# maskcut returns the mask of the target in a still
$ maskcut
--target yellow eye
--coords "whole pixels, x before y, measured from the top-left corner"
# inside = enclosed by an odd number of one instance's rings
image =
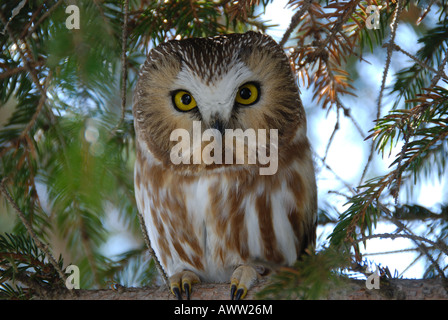
[[[174,106],[180,111],[186,112],[191,110],[197,106],[197,104],[195,100],[192,95],[188,92],[184,90],[177,90],[179,91],[175,91],[172,95],[172,98]]]
[[[258,85],[254,83],[246,83],[239,88],[236,97],[236,102],[242,105],[251,105],[257,102],[258,102],[260,94]]]

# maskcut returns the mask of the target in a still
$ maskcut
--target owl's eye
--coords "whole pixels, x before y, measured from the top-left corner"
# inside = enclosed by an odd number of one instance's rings
[[[245,106],[251,105],[259,101],[260,92],[258,84],[251,82],[250,82],[241,86],[238,90],[236,97],[236,102],[242,105],[247,105]]]
[[[190,93],[184,90],[176,90],[172,95],[173,105],[174,103],[175,108],[179,110],[184,112],[189,111],[196,107],[197,105],[196,101]]]

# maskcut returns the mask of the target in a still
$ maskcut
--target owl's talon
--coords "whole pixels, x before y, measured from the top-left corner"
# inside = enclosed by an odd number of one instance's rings
[[[237,286],[234,282],[231,286],[231,290],[230,295],[231,300],[240,300],[242,299],[246,296],[247,292],[247,288],[243,285],[239,285],[237,288]]]
[[[230,292],[232,300],[239,300],[244,299],[247,293],[248,289],[250,289],[258,277],[257,272],[253,267],[246,265],[242,265],[235,269],[232,275],[231,280],[231,292]]]
[[[180,289],[178,286],[172,286],[171,288],[171,292],[175,295],[178,300],[183,300],[182,297]]]
[[[232,284],[231,286],[231,290],[230,295],[231,300],[234,300],[235,293],[237,288],[236,284]]]
[[[235,296],[235,300],[239,300],[243,299],[246,295],[247,291],[245,288],[241,288],[239,289],[238,289]]]
[[[186,294],[187,300],[190,300],[191,290],[191,288],[190,283],[184,282],[183,286],[183,290],[184,290]]]
[[[190,271],[183,271],[175,274],[171,276],[169,280],[170,282],[171,292],[176,296],[178,300],[182,300],[182,294],[181,296],[182,289],[186,294],[186,299],[190,300],[192,288],[192,284],[193,285],[200,282],[199,277],[194,273]]]

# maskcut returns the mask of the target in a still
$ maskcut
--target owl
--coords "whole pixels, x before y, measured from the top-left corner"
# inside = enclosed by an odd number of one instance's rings
[[[290,266],[309,248],[315,246],[317,214],[317,197],[315,176],[310,145],[306,135],[306,118],[295,79],[288,58],[280,46],[269,36],[252,31],[247,33],[168,41],[152,49],[140,71],[134,95],[133,112],[136,137],[136,156],[134,179],[137,206],[144,220],[152,248],[169,279],[170,290],[180,300],[184,293],[189,300],[193,284],[201,282],[230,282],[230,298],[241,300],[260,277],[282,266]],[[263,154],[271,154],[271,164],[260,160]],[[229,143],[240,143],[244,148],[230,147]],[[183,135],[172,135],[180,130]],[[269,167],[275,170],[260,171]]]

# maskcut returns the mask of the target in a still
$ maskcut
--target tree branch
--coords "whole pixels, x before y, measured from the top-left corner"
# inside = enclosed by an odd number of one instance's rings
[[[387,75],[389,70],[392,54],[394,49],[396,32],[398,25],[399,16],[401,13],[403,6],[402,0],[398,0],[397,6],[391,26],[391,36],[390,41],[386,45],[387,49],[387,53],[386,64],[383,73],[382,81],[378,99],[376,119],[379,119],[381,115],[381,108],[382,100],[385,88]],[[368,159],[360,179],[359,184],[361,184],[364,179],[366,175],[371,162],[373,158],[374,150],[375,150],[373,141],[372,140]]]
[[[58,273],[61,279],[65,282],[67,278],[50,252],[48,246],[41,242],[35,233],[32,227],[26,218],[25,214],[22,212],[12,197],[7,190],[5,186],[5,178],[0,183],[0,193],[3,193],[5,197],[14,209],[25,227],[27,231],[34,241],[39,249],[44,252],[50,262]],[[69,295],[72,296],[73,292]]]
[[[411,300],[434,299],[448,299],[448,293],[446,292],[440,279],[427,279],[423,280],[407,279],[384,279],[380,278],[380,289],[367,290],[365,280],[343,279],[341,277],[342,285],[330,290],[324,299],[335,300],[391,300],[402,299]],[[84,300],[175,300],[175,296],[165,288],[158,287],[136,288],[127,288],[121,287],[117,290],[108,289],[98,290],[75,290],[79,293],[75,299]],[[192,296],[192,300],[229,300],[230,290],[228,283],[218,284],[206,283],[208,284],[197,284],[193,287]],[[249,290],[245,300],[255,300],[257,293],[264,287],[267,282],[266,280],[262,280]],[[55,298],[60,299],[74,299],[66,293],[62,293]]]
[[[20,37],[21,38],[23,39],[26,38],[35,32],[39,26],[57,7],[63,3],[63,1],[61,0],[59,0],[43,14],[35,24],[32,29],[28,29],[26,28],[22,33]]]
[[[426,242],[430,244],[435,248],[448,255],[448,252],[446,247],[442,244],[441,245],[426,238],[418,236],[413,234],[391,233],[384,233],[380,234],[375,234],[367,236],[364,236],[356,240],[356,242],[363,242],[367,240],[378,238],[382,239],[389,238],[387,239],[405,238],[413,240],[413,241],[417,241]]]
[[[440,72],[440,68],[439,67],[439,71],[436,70],[419,59],[410,53],[406,51],[399,46],[394,43],[395,44],[392,44],[393,49],[402,53],[409,57],[421,66],[432,72],[436,74],[440,73],[440,75],[443,79],[448,80],[448,79],[447,75],[443,72],[443,67]],[[387,46],[389,44],[385,44],[383,47]]]
[[[290,25],[289,25],[287,30],[285,32],[279,44],[282,48],[285,45],[291,34],[293,30],[297,27],[300,22],[300,20],[303,15],[309,8],[313,0],[306,0],[303,5],[301,9],[297,12],[295,13],[291,19]]]

